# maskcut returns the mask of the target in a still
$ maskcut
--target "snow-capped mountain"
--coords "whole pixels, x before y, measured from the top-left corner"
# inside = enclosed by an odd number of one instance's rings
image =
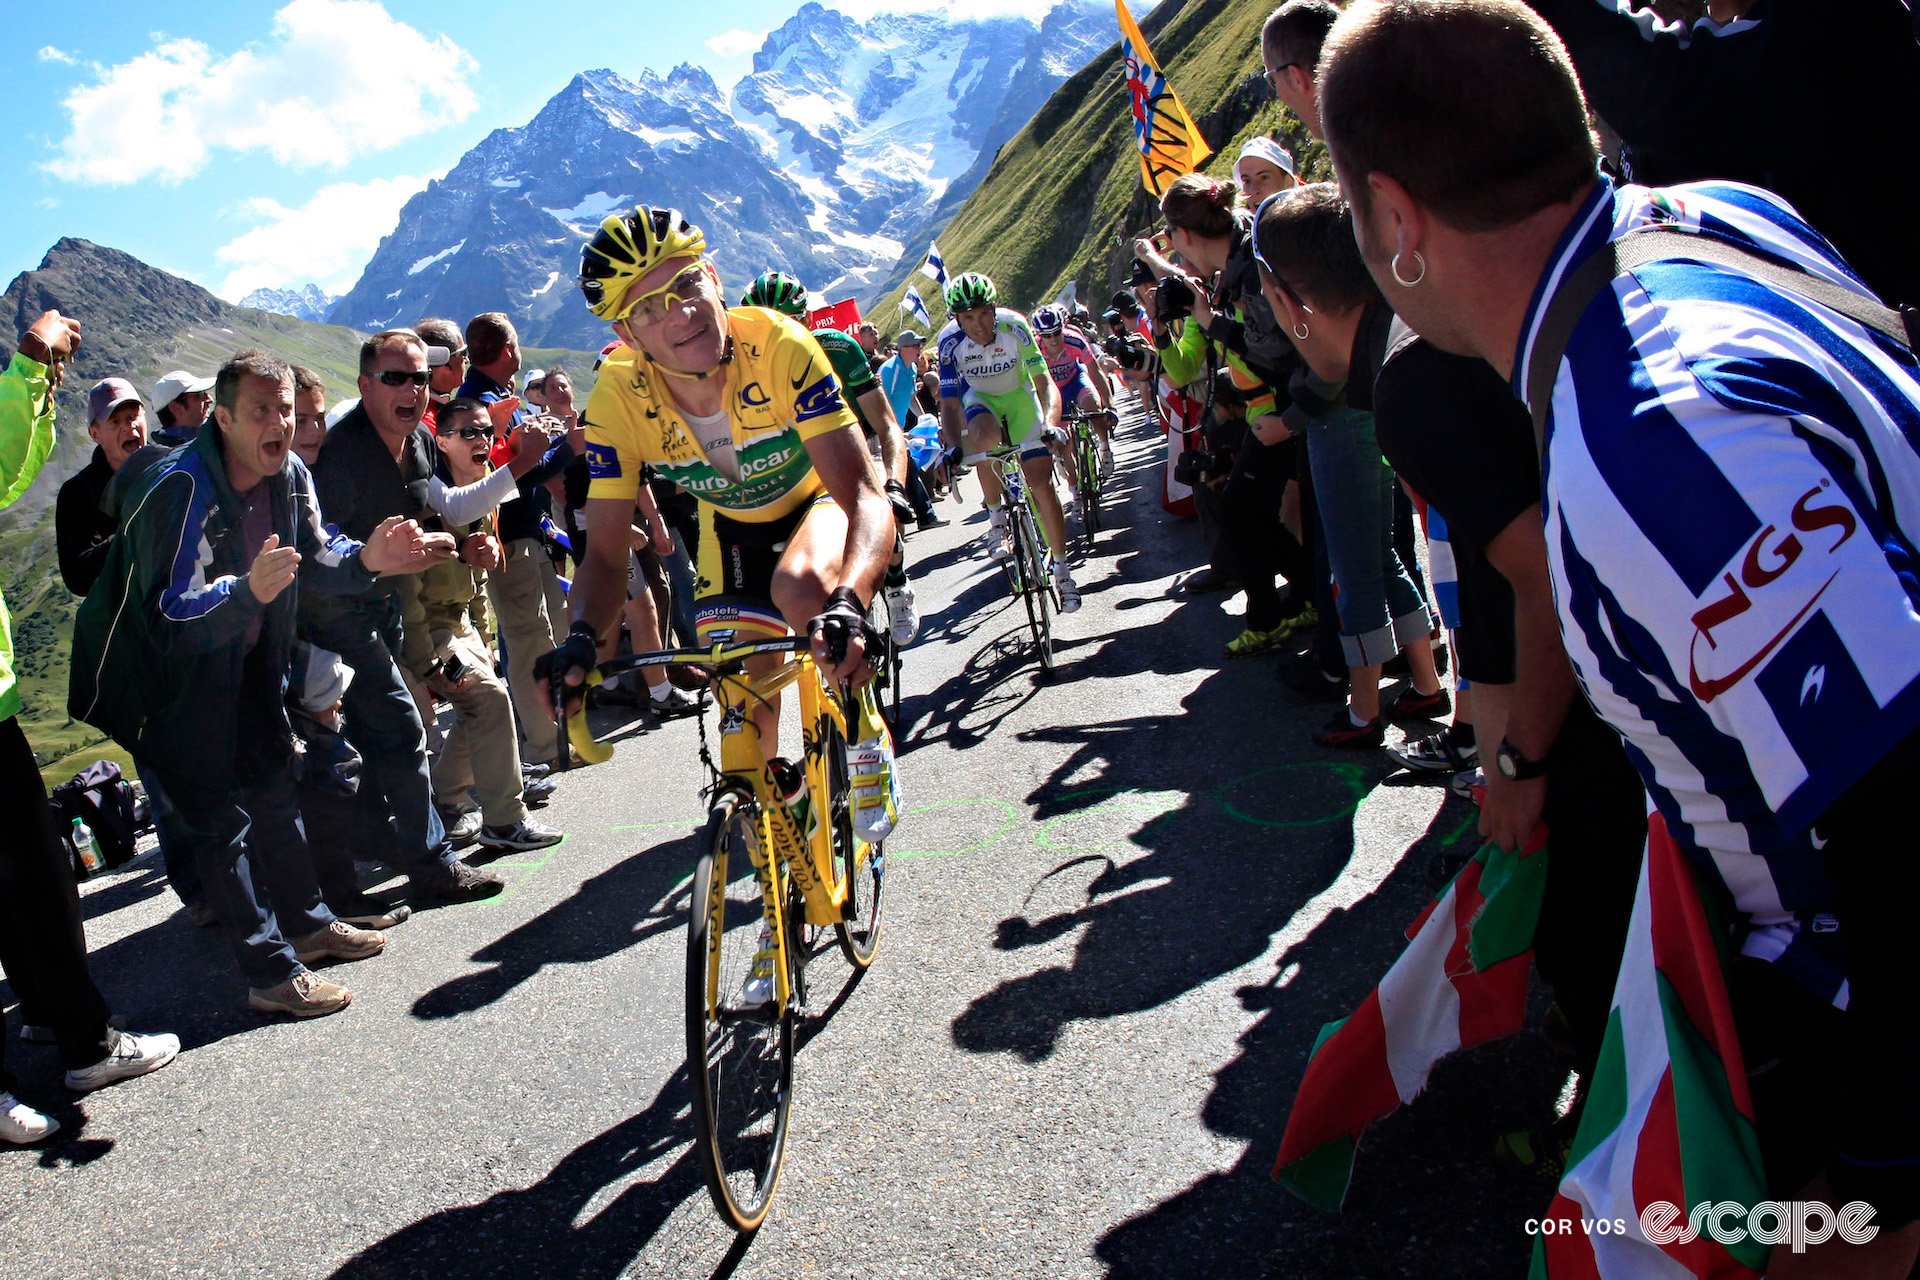
[[[581,245],[606,214],[641,202],[674,205],[703,226],[730,294],[769,267],[793,271],[823,296],[859,295],[905,252],[921,253],[930,220],[985,171],[980,161],[1014,134],[1055,87],[1113,39],[1111,10],[1090,0],[1057,6],[1039,23],[1019,17],[960,22],[936,12],[881,15],[863,24],[811,1],[766,39],[750,74],[727,92],[696,66],[629,80],[606,69],[581,73],[522,128],[495,131],[407,205],[354,288],[335,305],[330,320],[366,330],[437,314],[463,321],[481,310],[506,310],[529,345],[598,347],[605,328],[580,306],[572,285]]]
[[[239,302],[240,306],[281,314],[308,321],[324,323],[337,298],[322,291],[315,284],[309,283],[299,290],[263,288],[254,290]]]

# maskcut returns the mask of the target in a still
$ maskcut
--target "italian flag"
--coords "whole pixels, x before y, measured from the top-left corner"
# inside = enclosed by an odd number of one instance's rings
[[[1726,1247],[1706,1235],[1665,1245],[1652,1244],[1641,1229],[1641,1213],[1656,1200],[1675,1205],[1682,1220],[1699,1202],[1733,1201],[1748,1209],[1766,1198],[1752,1109],[1718,946],[1686,857],[1657,813],[1650,817],[1648,844],[1606,1035],[1568,1166],[1547,1218],[1569,1220],[1574,1231],[1540,1236],[1531,1273],[1533,1280],[1755,1278],[1766,1268],[1767,1248],[1750,1240]]]
[[[1520,1031],[1523,1023],[1533,935],[1547,869],[1544,825],[1518,854],[1484,845],[1407,930],[1410,945],[1353,1015],[1322,1028],[1294,1101],[1274,1169],[1275,1178],[1311,1205],[1332,1212],[1340,1207],[1349,1185],[1356,1143],[1364,1128],[1422,1092],[1434,1065],[1449,1053]]]

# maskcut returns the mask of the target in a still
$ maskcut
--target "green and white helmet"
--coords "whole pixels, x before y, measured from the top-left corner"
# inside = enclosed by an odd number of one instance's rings
[[[740,300],[740,305],[765,307],[795,318],[804,317],[807,311],[807,289],[798,279],[783,272],[771,271],[757,277]]]
[[[981,306],[992,306],[997,304],[997,291],[992,279],[982,274],[971,271],[955,277],[947,287],[945,298],[949,312]]]

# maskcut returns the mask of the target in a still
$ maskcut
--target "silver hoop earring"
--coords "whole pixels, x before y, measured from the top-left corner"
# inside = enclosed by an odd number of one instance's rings
[[[1303,322],[1296,322],[1292,331],[1295,338],[1304,341],[1309,337],[1309,327]]]
[[[1390,265],[1394,280],[1404,287],[1413,288],[1423,281],[1426,273],[1426,266],[1423,256],[1416,250],[1410,251],[1418,264],[1419,274],[1410,280],[1403,277],[1400,259],[1402,254],[1396,253]]]

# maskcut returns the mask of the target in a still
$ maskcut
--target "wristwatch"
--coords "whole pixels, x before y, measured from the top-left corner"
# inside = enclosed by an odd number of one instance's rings
[[[1545,760],[1535,761],[1528,758],[1520,752],[1509,742],[1503,739],[1496,754],[1496,765],[1501,776],[1510,781],[1524,781],[1544,777],[1549,770]]]

